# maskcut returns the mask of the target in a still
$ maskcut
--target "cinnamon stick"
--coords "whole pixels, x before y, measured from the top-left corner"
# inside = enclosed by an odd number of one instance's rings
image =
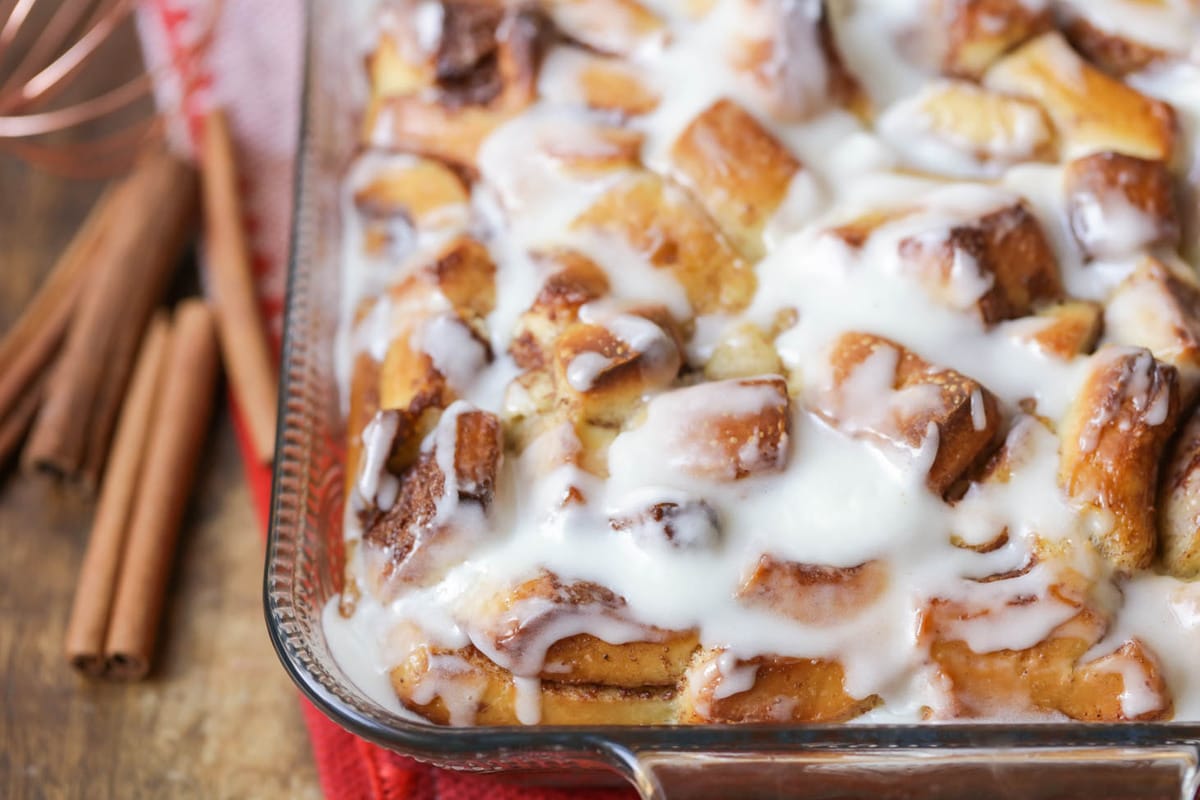
[[[138,484],[106,639],[105,652],[109,677],[132,680],[142,678],[149,670],[181,520],[188,499],[210,419],[217,371],[217,350],[212,313],[202,301],[192,300],[181,303],[176,311],[166,354],[160,395]]]
[[[223,358],[235,398],[244,416],[256,456],[260,462],[269,462],[273,457],[277,412],[277,373],[257,304],[249,252],[241,219],[241,205],[237,189],[237,166],[227,121],[221,110],[208,114],[205,123],[202,172],[209,277]]]
[[[0,416],[0,467],[4,467],[10,458],[16,451],[35,418],[45,387],[45,374],[35,377],[33,383],[29,383],[5,416]]]
[[[15,324],[0,341],[0,419],[4,419],[46,366],[60,344],[78,300],[86,283],[93,254],[112,217],[117,191],[110,187],[93,207],[84,223],[59,258],[55,266]]]
[[[44,402],[22,457],[25,466],[83,479],[90,489],[96,486],[115,420],[146,323],[165,290],[192,225],[195,206],[195,177],[190,167],[162,151],[148,154],[118,187],[111,218],[91,257],[91,275],[48,385]]]
[[[170,325],[166,312],[158,312],[152,320],[139,352],[128,394],[121,411],[88,544],[78,578],[73,606],[65,638],[65,652],[70,664],[88,674],[99,677],[105,670],[105,640],[131,511],[143,476],[142,467],[150,432],[154,425],[170,332]]]

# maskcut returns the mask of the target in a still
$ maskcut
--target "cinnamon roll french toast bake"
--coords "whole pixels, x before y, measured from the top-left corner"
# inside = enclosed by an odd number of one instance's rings
[[[327,641],[344,672],[376,700],[438,724],[656,724],[956,720],[1200,720],[1200,1],[1173,0],[389,0],[354,5],[371,20],[363,43],[361,144],[342,184],[342,318],[336,347],[347,434],[344,590],[324,614]]]

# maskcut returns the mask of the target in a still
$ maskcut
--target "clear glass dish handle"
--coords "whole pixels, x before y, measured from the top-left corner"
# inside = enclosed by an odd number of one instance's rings
[[[1189,745],[1136,748],[1046,748],[915,750],[770,752],[764,753],[697,753],[662,751],[635,752],[616,747],[610,752],[645,800],[716,800],[720,798],[926,798],[1042,800],[1073,798],[1192,800],[1200,796],[1197,747]]]

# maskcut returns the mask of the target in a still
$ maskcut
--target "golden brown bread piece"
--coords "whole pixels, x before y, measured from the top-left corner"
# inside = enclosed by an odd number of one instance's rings
[[[838,567],[799,563],[781,560],[769,555],[763,555],[737,591],[737,597],[745,604],[770,610],[809,625],[824,626],[840,624],[852,620],[881,597],[888,585],[888,569],[882,562],[870,561],[851,567]]]
[[[1175,114],[1170,105],[1146,96],[1097,70],[1076,54],[1058,32],[1048,32],[1025,44],[990,67],[983,80],[986,87],[1038,100],[1056,126],[1068,157],[1099,151],[1110,151],[1171,162],[1178,132]]]
[[[835,661],[768,656],[740,660],[718,648],[700,652],[687,672],[679,693],[679,723],[702,723],[791,722],[824,723],[847,721],[861,715],[881,702],[879,697],[855,698],[847,693],[844,686],[844,669]],[[725,682],[733,684],[735,688],[721,687]]]
[[[567,581],[545,571],[533,578],[483,597],[469,611],[469,624],[473,641],[498,663],[521,675],[535,675],[555,682],[589,684],[635,688],[651,686],[674,686],[682,675],[699,643],[695,631],[670,631],[639,624],[631,619],[624,599],[603,586],[586,581]],[[623,640],[613,644],[592,635],[576,633],[581,627],[609,628]]]
[[[411,242],[411,233],[445,228],[456,225],[466,225],[469,197],[467,188],[458,174],[435,160],[413,157],[397,161],[373,172],[371,181],[354,192],[354,203],[363,220],[366,240],[364,248],[369,255],[401,257]]]
[[[1172,176],[1163,162],[1110,152],[1101,152],[1071,161],[1066,167],[1064,180],[1068,215],[1075,238],[1086,255],[1101,258],[1117,258],[1160,246],[1174,248],[1179,244],[1180,224],[1175,202]]]
[[[929,16],[935,35],[942,44],[941,70],[945,75],[974,79],[980,77],[997,58],[1032,37],[1053,28],[1053,18],[1049,8],[1034,9],[1020,0],[934,0],[935,12]]]
[[[732,67],[747,74],[750,85],[759,93],[768,112],[780,121],[803,121],[833,106],[848,108],[858,113],[865,113],[868,101],[858,82],[845,65],[834,36],[828,4],[825,0],[804,0],[798,3],[787,0],[743,0],[739,9],[739,21],[750,24],[741,33],[730,56]]]
[[[776,472],[785,469],[789,454],[790,402],[785,381],[776,375],[702,383],[695,386],[673,390],[657,397],[652,408],[658,410],[658,416],[649,418],[644,424],[657,424],[664,434],[673,454],[673,465],[692,476],[715,481],[735,481],[757,474]]]
[[[1064,20],[1062,30],[1072,45],[1090,61],[1108,73],[1119,77],[1143,70],[1157,63],[1170,59],[1172,54],[1163,49],[1132,38],[1127,31],[1113,31],[1101,27],[1088,18],[1085,4],[1076,2],[1063,4]]]
[[[578,129],[568,129],[560,132],[550,131],[542,143],[542,152],[563,171],[581,177],[593,177],[619,170],[641,167],[640,155],[644,137],[642,133],[618,126],[591,125],[583,136]]]
[[[730,240],[747,259],[758,260],[765,252],[762,240],[763,227],[785,196],[793,176],[803,168],[798,159],[748,112],[734,101],[722,98],[694,117],[676,141],[671,151],[672,163],[682,181],[690,187]]]
[[[955,619],[965,619],[966,612],[950,603],[935,602],[922,622],[923,634],[931,636],[930,653],[954,703],[953,716],[970,717],[1033,712],[1061,714],[1074,720],[1111,721],[1170,719],[1173,703],[1156,661],[1142,643],[1135,639],[1124,643],[1112,654],[1084,663],[1081,658],[1102,638],[1107,626],[1102,618],[1086,607],[1052,631],[1050,635],[1030,648],[979,653],[971,650],[967,643],[948,634]],[[1127,713],[1124,697],[1127,687],[1132,700]],[[1126,677],[1140,681],[1137,687],[1125,686]]]
[[[949,80],[931,84],[917,94],[893,104],[880,119],[878,130],[911,168],[938,174],[968,177],[991,177],[1016,164],[1033,161],[1054,161],[1057,157],[1057,144],[1053,128],[1041,108],[1033,101],[989,90],[969,81]]]
[[[960,304],[960,291],[954,277],[963,271],[962,263],[964,259],[975,268],[983,279],[990,279],[991,285],[972,303],[986,324],[1029,314],[1036,303],[1060,299],[1063,292],[1056,259],[1039,223],[1022,200],[984,215],[971,222],[954,225],[943,236],[917,235],[900,240],[899,249],[903,266],[918,277],[935,295],[952,305]]]
[[[1064,360],[1070,360],[1076,356],[1089,353],[1095,348],[1103,328],[1103,307],[1096,302],[1077,300],[1067,300],[1039,309],[1033,318],[1019,321],[1020,329],[1013,332],[1017,337],[1032,342],[1043,352]]]
[[[905,207],[882,209],[872,211],[827,229],[828,234],[835,237],[854,249],[861,249],[874,233],[884,226],[901,219],[912,216],[921,210],[917,205]]]
[[[554,372],[559,400],[570,407],[576,419],[611,427],[619,426],[645,394],[669,386],[674,380],[683,362],[680,343],[669,314],[660,307],[648,307],[595,322],[579,322],[566,327],[554,342]]]
[[[734,249],[700,207],[682,190],[651,172],[640,172],[621,180],[573,223],[572,228],[620,237],[655,267],[669,270],[683,287],[696,313],[733,312],[744,308],[752,298],[756,283],[752,268]]]
[[[831,351],[832,387],[817,410],[841,430],[908,451],[918,451],[924,444],[932,426],[937,432],[937,451],[925,482],[932,491],[942,496],[967,470],[987,456],[1001,429],[1001,415],[996,397],[978,382],[951,369],[937,367],[901,345],[874,334],[851,332],[840,337]],[[865,404],[873,407],[869,413],[864,411]]]
[[[477,148],[489,133],[535,100],[537,75],[549,33],[549,24],[535,7],[466,0],[442,0],[437,45],[432,62],[405,60],[405,54],[395,51],[371,64],[372,92],[365,119],[365,140],[376,147],[420,153],[446,161],[468,171],[474,171]]]
[[[432,448],[418,454],[414,462],[399,472],[394,503],[369,517],[362,544],[372,592],[382,602],[390,602],[403,585],[420,586],[436,582],[446,570],[458,563],[479,531],[470,529],[473,519],[463,520],[457,510],[464,505],[474,510],[469,516],[486,513],[493,501],[503,450],[503,439],[499,420],[489,412],[468,408],[452,416],[443,414],[431,435],[435,437]],[[453,475],[443,473],[438,457],[439,447],[452,446]],[[409,436],[399,430],[390,444],[410,446]],[[380,411],[379,415],[398,414],[394,411]]]
[[[1158,467],[1180,411],[1175,368],[1157,361],[1148,350],[1107,345],[1091,356],[1091,366],[1075,401],[1060,424],[1060,483],[1076,504],[1083,508],[1088,531],[1099,552],[1120,570],[1145,569],[1153,558],[1156,542],[1155,509]]]
[[[1165,461],[1159,490],[1158,539],[1161,564],[1167,573],[1176,577],[1191,579],[1200,574],[1200,413],[1192,411],[1172,445]]]
[[[515,329],[509,350],[518,366],[524,369],[535,369],[551,362],[553,355],[554,342],[566,327],[578,320],[578,311],[586,303],[604,296],[609,292],[609,283],[606,272],[589,258],[575,250],[560,249],[534,254],[534,261],[548,273],[531,307],[522,314]]]
[[[664,544],[682,548],[701,548],[715,545],[720,537],[720,522],[716,511],[703,500],[681,499],[655,503],[650,506],[612,516],[609,521],[610,527],[617,532],[627,532],[643,543],[651,545]]]
[[[579,725],[598,724],[636,725],[665,724],[675,721],[676,692],[675,686],[624,687],[595,684],[569,684],[550,680],[534,681],[530,687],[518,690],[512,673],[496,665],[471,646],[458,650],[445,650],[422,644],[409,651],[407,657],[391,670],[390,679],[399,699],[406,707],[437,724],[480,725],[516,725],[523,721],[549,725]],[[538,712],[537,719],[520,719],[519,709],[527,712],[531,705]],[[518,699],[519,692],[533,693],[533,704],[525,698]]]
[[[1177,371],[1181,407],[1189,407],[1200,391],[1200,286],[1189,265],[1147,256],[1142,259],[1133,271],[1111,295],[1104,317],[1107,338],[1116,343],[1144,347],[1152,351],[1156,358],[1175,367]]]
[[[784,367],[768,333],[752,323],[743,323],[732,328],[722,336],[704,367],[705,378],[712,381],[751,377],[768,374],[783,374]]]
[[[588,107],[599,111],[614,112],[629,117],[647,114],[658,107],[660,99],[655,91],[643,83],[632,68],[616,60],[596,58],[585,65],[579,71],[577,80]]]
[[[557,28],[569,37],[599,52],[616,55],[629,55],[664,35],[664,23],[655,13],[636,0],[547,0],[545,6]]]

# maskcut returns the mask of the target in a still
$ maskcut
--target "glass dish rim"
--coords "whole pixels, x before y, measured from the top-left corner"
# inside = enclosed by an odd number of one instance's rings
[[[943,723],[737,724],[689,726],[539,726],[451,727],[402,720],[391,726],[364,715],[341,700],[304,664],[285,629],[290,611],[284,611],[273,580],[281,567],[295,567],[295,557],[281,548],[282,528],[289,523],[284,512],[302,507],[311,487],[303,480],[304,494],[282,487],[281,475],[295,467],[285,443],[312,434],[289,426],[287,410],[304,385],[289,367],[298,347],[297,300],[314,259],[308,257],[305,219],[318,193],[312,118],[314,102],[315,7],[326,0],[306,0],[303,7],[305,28],[297,152],[294,168],[293,208],[287,273],[277,435],[270,503],[270,521],[265,552],[263,596],[265,619],[271,642],[286,672],[309,701],[337,725],[376,744],[447,767],[479,770],[478,763],[520,751],[522,757],[537,752],[592,757],[618,769],[632,754],[662,751],[729,754],[783,751],[866,752],[939,749],[1160,747],[1178,745],[1195,747],[1200,740],[1200,722],[1124,723],[1054,722],[998,723]]]

